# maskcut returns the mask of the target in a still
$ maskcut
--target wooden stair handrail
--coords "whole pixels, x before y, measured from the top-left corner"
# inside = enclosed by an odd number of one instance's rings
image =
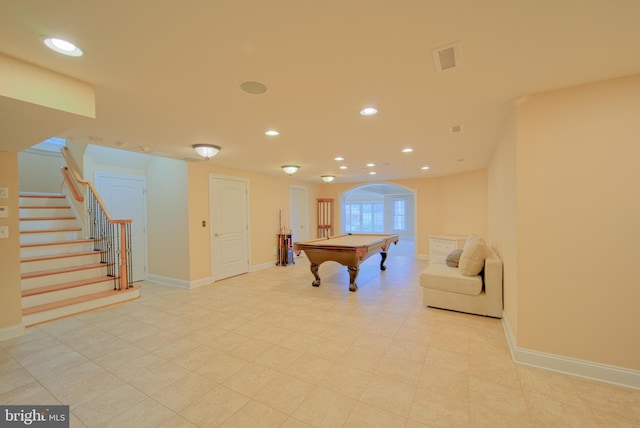
[[[83,179],[78,172],[75,167],[75,163],[68,152],[68,148],[64,146],[61,150],[67,164],[74,178],[78,183],[88,187],[92,192],[110,222],[121,224],[122,223],[132,223],[132,219],[122,220],[117,220],[112,218],[109,213],[103,201],[94,186],[91,182]]]
[[[65,166],[64,165],[61,169],[62,174],[74,198],[75,199],[79,202],[84,202],[84,198],[78,191],[74,181],[72,179],[69,172],[69,168]]]
[[[66,146],[60,149],[68,167],[62,167],[62,172],[69,185],[74,197],[79,201],[84,201],[84,198],[78,193],[74,182],[87,187],[98,204],[107,221],[112,224],[119,225],[120,233],[119,232],[120,257],[119,263],[120,273],[120,290],[125,290],[132,285],[129,279],[129,267],[127,261],[127,225],[132,225],[132,219],[113,219],[110,215],[103,201],[94,186],[92,182],[83,179],[79,173],[76,165]],[[122,286],[123,282],[123,278],[126,286]]]

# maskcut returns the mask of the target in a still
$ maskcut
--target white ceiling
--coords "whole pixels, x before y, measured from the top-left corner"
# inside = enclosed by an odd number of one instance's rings
[[[270,174],[281,174],[280,165],[292,163],[302,166],[295,178],[320,182],[320,174],[336,174],[336,181],[376,181],[448,174],[485,167],[515,100],[521,96],[640,72],[640,1],[632,0],[378,0],[372,1],[350,0],[253,0],[108,0],[0,0],[0,52],[93,84],[97,93],[97,118],[61,133],[57,136],[140,152],[140,146],[181,159],[194,158],[192,143],[211,143],[224,147],[211,164]],[[461,43],[460,67],[443,72],[436,72],[431,50],[457,41]],[[61,37],[78,44],[86,55],[72,59],[47,50],[39,39],[43,36]],[[269,88],[265,95],[248,95],[239,89],[241,81],[260,81]],[[357,111],[370,104],[379,108],[378,116],[362,117]],[[345,156],[349,170],[338,170],[337,155]],[[38,120],[36,113],[22,131],[30,134]],[[377,176],[368,176],[367,162],[376,162]],[[278,128],[280,137],[266,137],[264,130]],[[451,134],[450,126],[463,124],[463,133]],[[414,153],[400,153],[403,147],[413,147]],[[426,172],[419,169],[425,164],[432,168]]]

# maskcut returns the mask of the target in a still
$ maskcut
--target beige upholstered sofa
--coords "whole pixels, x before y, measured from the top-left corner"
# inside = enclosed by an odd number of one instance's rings
[[[420,275],[419,283],[423,288],[423,300],[425,305],[433,307],[493,317],[501,318],[503,309],[503,269],[502,262],[493,249],[486,247],[484,267],[480,275],[470,276],[462,275],[459,268],[436,263],[428,265]]]

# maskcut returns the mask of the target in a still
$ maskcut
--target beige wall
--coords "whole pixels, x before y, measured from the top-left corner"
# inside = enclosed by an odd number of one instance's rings
[[[504,312],[515,339],[518,339],[518,293],[517,270],[517,235],[516,208],[517,196],[516,185],[517,181],[516,160],[516,116],[514,111],[506,125],[494,152],[488,172],[489,239],[503,262],[503,290]]]
[[[637,262],[636,240],[640,235],[640,173],[636,162],[640,157],[640,120],[640,75],[531,96],[517,107],[517,200],[516,204],[517,234],[517,341],[519,347],[594,362],[638,370],[640,366],[640,340],[639,281],[633,270]],[[513,203],[507,197],[503,203]]]
[[[64,179],[60,168],[66,164],[62,156],[57,156],[26,152],[18,152],[19,170],[19,181],[20,191],[31,192],[60,193]]]
[[[79,115],[95,118],[95,91],[93,86],[70,77],[47,70],[5,55],[0,55],[0,96],[6,97]]]
[[[21,303],[20,262],[19,223],[18,174],[18,164],[17,153],[0,151],[0,188],[7,188],[9,193],[9,199],[0,199],[0,205],[8,207],[8,218],[0,218],[0,226],[9,226],[9,238],[0,239],[0,337],[4,336],[2,329],[18,326],[22,324]]]
[[[473,233],[488,238],[488,216],[487,199],[488,195],[487,170],[482,169],[448,176],[406,180],[388,181],[388,183],[402,186],[413,191],[415,195],[416,213],[416,234],[415,238],[416,252],[417,256],[425,256],[429,253],[428,236],[434,234],[451,234],[466,235]],[[343,183],[335,182],[330,185],[321,186],[322,192],[321,197],[332,198],[336,201],[336,234],[341,230],[339,207],[342,195],[347,191],[366,183]]]
[[[187,162],[159,157],[153,157],[149,162],[147,168],[147,225],[148,273],[174,280],[188,281],[190,277],[190,255],[189,206],[190,196],[187,189],[189,185]]]

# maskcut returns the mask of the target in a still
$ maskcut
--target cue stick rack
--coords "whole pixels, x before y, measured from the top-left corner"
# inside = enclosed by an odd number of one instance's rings
[[[318,238],[323,238],[333,236],[334,232],[333,211],[333,199],[317,199],[318,209]]]
[[[285,266],[295,263],[294,258],[292,242],[292,232],[288,222],[287,215],[280,210],[279,217],[279,227],[277,237],[278,240],[277,245],[277,258],[276,265],[281,266]]]

